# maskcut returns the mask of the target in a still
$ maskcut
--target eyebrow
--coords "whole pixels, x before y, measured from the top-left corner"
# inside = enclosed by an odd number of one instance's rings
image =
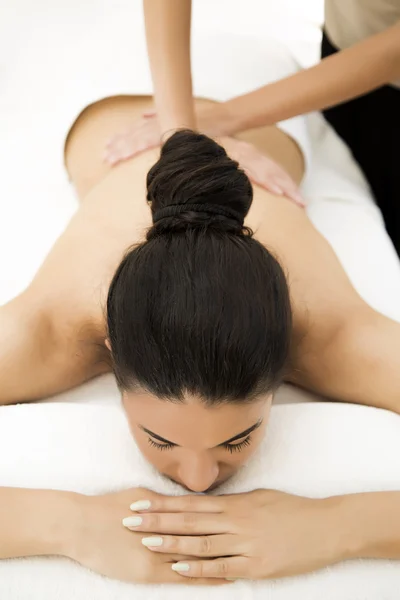
[[[237,440],[247,436],[254,431],[260,427],[264,419],[260,418],[256,423],[244,431],[223,442],[215,447],[220,447],[233,442]],[[152,437],[166,444],[172,445],[177,447],[181,447],[179,445],[166,439],[151,431],[139,424],[140,429]]]

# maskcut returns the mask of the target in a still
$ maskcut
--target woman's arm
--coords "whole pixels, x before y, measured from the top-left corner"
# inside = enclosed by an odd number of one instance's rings
[[[241,96],[232,99],[215,107],[215,112],[210,111],[198,116],[200,129],[212,135],[215,128],[217,135],[229,135],[238,131],[275,123],[298,115],[324,109],[364,94],[400,77],[400,21],[393,26],[382,32],[324,59],[315,66]]]
[[[347,526],[347,538],[348,548],[342,550],[347,554],[346,558],[363,558],[400,559],[400,492],[375,492],[355,494],[338,497],[341,505],[338,510],[343,514],[343,529]]]
[[[123,519],[130,514],[129,508],[132,502],[151,492],[135,488],[111,494],[89,496],[77,493],[57,490],[41,490],[0,487],[0,560],[12,558],[50,555],[70,558],[85,567],[107,577],[129,582],[146,583],[185,583],[171,568],[171,560],[178,560],[185,557],[180,555],[158,556],[151,555],[141,542],[143,536],[130,532],[122,523]],[[206,581],[205,583],[217,585],[218,581]]]
[[[319,321],[315,337],[311,332],[310,338],[298,346],[297,363],[298,370],[294,370],[290,378],[291,382],[334,400],[360,404],[389,410],[400,414],[400,371],[399,367],[400,347],[400,324],[375,311],[365,304],[356,304],[344,313],[344,318],[332,322],[330,331],[325,334],[322,320]]]
[[[63,555],[65,546],[69,544],[70,530],[69,516],[71,512],[76,494],[54,490],[38,490],[0,487],[0,559],[46,555]]]
[[[171,130],[183,127],[194,129],[195,125],[194,105],[192,93],[192,86],[190,56],[191,0],[144,0],[144,8],[147,45],[154,88],[155,102],[162,134]]]
[[[31,285],[27,290],[0,308],[0,329],[2,337],[2,343],[0,347],[0,406],[10,404],[40,400],[69,389],[86,381],[92,376],[93,358],[84,356],[77,346],[76,342],[71,340],[62,329],[58,318],[54,318],[54,310],[50,308],[49,293],[49,286],[40,290],[40,286]]]

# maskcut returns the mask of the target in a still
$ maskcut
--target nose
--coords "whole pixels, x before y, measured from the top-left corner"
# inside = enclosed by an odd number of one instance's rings
[[[194,453],[186,457],[185,461],[181,463],[178,471],[180,482],[190,490],[194,492],[203,492],[210,488],[217,479],[219,474],[218,462],[217,464],[208,453]]]

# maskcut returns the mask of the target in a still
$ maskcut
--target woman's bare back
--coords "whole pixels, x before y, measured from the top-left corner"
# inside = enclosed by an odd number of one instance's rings
[[[42,265],[25,296],[25,303],[34,302],[39,303],[55,338],[63,373],[48,392],[60,391],[108,370],[107,351],[104,344],[106,333],[104,307],[110,280],[124,253],[128,247],[143,240],[145,231],[151,224],[150,210],[146,203],[145,182],[147,171],[158,158],[159,150],[154,149],[112,168],[103,161],[105,143],[111,135],[128,127],[151,103],[151,98],[122,96],[106,99],[88,107],[77,119],[66,141],[66,167],[80,199],[80,207]],[[293,365],[291,379],[311,388],[312,372],[320,367],[322,350],[352,314],[371,311],[355,292],[330,246],[314,228],[303,211],[288,200],[255,187],[254,200],[246,222],[256,233],[256,237],[278,257],[288,276],[294,316]],[[296,181],[300,181],[303,171],[302,155],[295,142],[276,127],[264,127],[242,134],[242,138],[253,143],[262,151],[281,163]]]

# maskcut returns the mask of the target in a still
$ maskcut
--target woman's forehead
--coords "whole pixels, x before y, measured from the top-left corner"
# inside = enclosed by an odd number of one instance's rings
[[[131,426],[153,433],[175,444],[182,446],[198,446],[210,448],[217,446],[244,431],[260,423],[265,417],[270,405],[270,398],[264,398],[254,402],[241,404],[228,402],[214,406],[209,406],[192,397],[180,403],[160,399],[150,394],[140,393],[131,394],[127,393],[123,396],[124,406]]]

